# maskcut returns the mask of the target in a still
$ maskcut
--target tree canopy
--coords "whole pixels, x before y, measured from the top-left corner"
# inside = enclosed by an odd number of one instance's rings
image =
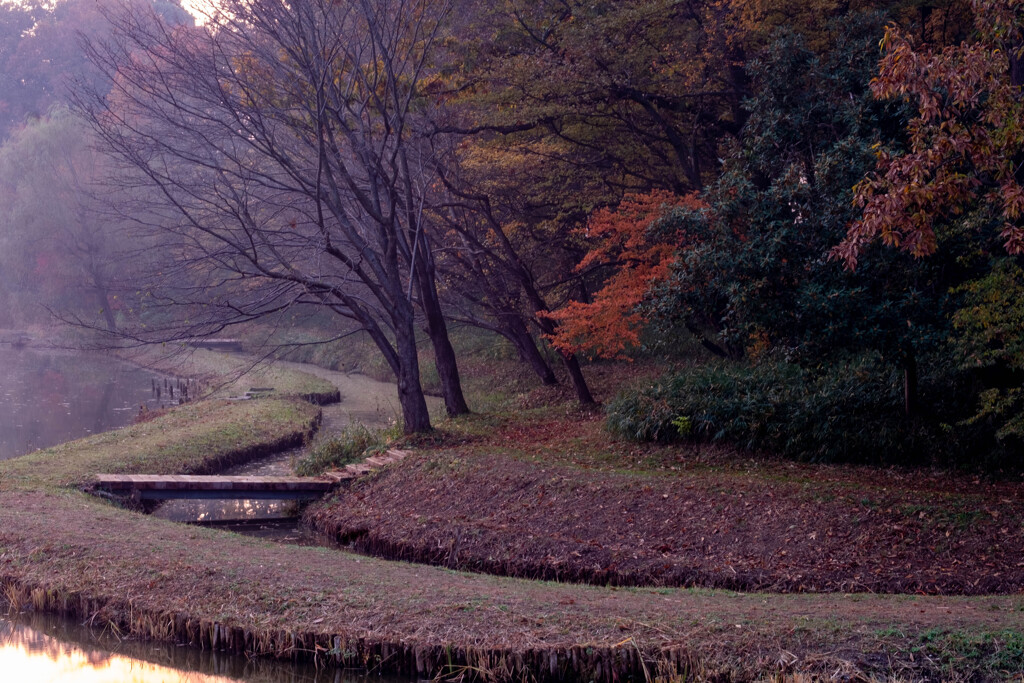
[[[1024,32],[1020,0],[813,0],[625,0],[621,2],[424,0],[410,2],[227,0],[200,27],[184,19],[178,4],[63,1],[48,7],[2,4],[0,32],[0,124],[7,141],[0,151],[5,244],[17,246],[0,266],[21,285],[11,302],[27,297],[41,269],[66,274],[68,291],[56,278],[45,281],[48,300],[70,305],[63,317],[137,343],[185,339],[268,318],[314,313],[332,340],[360,331],[370,337],[398,381],[406,430],[429,430],[420,366],[428,345],[449,414],[467,412],[450,324],[473,325],[504,336],[545,385],[569,379],[580,403],[595,402],[585,374],[592,358],[674,357],[701,347],[761,386],[802,376],[826,392],[847,384],[829,379],[849,372],[887,390],[862,395],[873,415],[892,410],[892,434],[953,424],[1009,442],[1016,438],[1019,386],[1012,298],[995,294],[1017,291],[1024,213]],[[75,82],[74,114],[89,123],[91,139],[66,112],[48,109],[60,98],[57,82]],[[110,267],[127,244],[134,248],[129,266]]]
[[[856,185],[856,200],[862,212],[834,253],[854,268],[867,245],[876,239],[920,257],[931,254],[939,247],[935,224],[980,207],[1000,218],[999,234],[1009,254],[1024,252],[1024,23],[1024,7],[1016,0],[973,0],[975,34],[968,40],[949,46],[919,44],[897,25],[889,25],[882,40],[883,57],[871,86],[876,97],[910,100],[917,110],[907,126],[909,140],[906,149],[891,149],[879,144],[877,171]]]

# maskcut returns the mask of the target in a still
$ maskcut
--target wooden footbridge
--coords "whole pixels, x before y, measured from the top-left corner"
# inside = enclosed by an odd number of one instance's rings
[[[306,500],[319,498],[327,494],[337,482],[326,478],[268,476],[211,476],[189,475],[134,475],[100,474],[95,476],[95,488],[110,494],[144,500],[189,499],[241,499]]]
[[[350,481],[405,457],[407,453],[399,450],[390,450],[338,470],[330,471],[319,477],[274,476],[172,475],[128,474],[98,474],[94,476],[93,490],[103,495],[140,502],[146,507],[159,501],[171,499],[313,500],[322,497],[344,482]]]
[[[241,340],[237,339],[219,338],[191,338],[183,340],[185,345],[196,348],[225,351],[240,352],[244,349]]]

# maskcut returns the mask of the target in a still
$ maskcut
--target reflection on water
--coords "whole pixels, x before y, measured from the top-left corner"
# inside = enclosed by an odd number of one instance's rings
[[[157,407],[152,391],[153,374],[100,354],[15,349],[0,345],[0,459],[6,459],[99,432],[115,429],[130,424],[142,404],[152,408]]]
[[[332,543],[328,538],[299,525],[300,503],[293,500],[242,500],[176,499],[164,502],[153,512],[154,516],[177,522],[196,523],[270,540],[298,545],[320,546]],[[295,458],[303,454],[305,448],[298,448],[226,470],[223,474],[238,475],[295,476],[292,464]]]
[[[57,617],[32,614],[0,619],[0,680],[33,683],[224,683],[238,680],[263,683],[292,682],[359,681],[363,678],[336,669],[318,669],[310,664],[294,665],[159,643],[119,640],[108,633],[99,632]]]
[[[267,521],[295,517],[299,509],[295,500],[248,500],[226,499],[222,500],[196,499],[174,499],[164,503],[152,514],[159,517],[179,522],[223,522],[229,520],[243,522]],[[275,455],[223,470],[220,474],[229,475],[294,476],[292,461],[305,451],[301,448],[285,451]]]

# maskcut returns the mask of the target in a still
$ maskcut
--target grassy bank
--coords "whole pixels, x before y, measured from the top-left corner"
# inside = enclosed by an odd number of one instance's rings
[[[394,374],[366,332],[353,332],[333,341],[321,342],[332,337],[331,331],[297,327],[282,327],[270,328],[256,325],[240,333],[246,347],[258,353],[263,352],[294,362],[310,364],[333,371],[364,374],[379,381],[395,382]],[[517,361],[514,349],[507,341],[492,333],[464,326],[454,326],[450,329],[452,342],[466,386],[465,391],[472,396],[477,410],[489,409],[493,402],[502,403],[507,397],[531,389],[535,383],[535,377],[525,365]],[[425,336],[419,340],[419,360],[422,386],[428,395],[441,396],[441,387],[430,342]],[[557,362],[555,354],[550,353],[550,362]]]
[[[1024,589],[1024,487],[1014,483],[997,484],[951,473],[800,464],[754,457],[711,446],[643,446],[609,436],[599,414],[552,408],[521,411],[513,416],[469,416],[447,424],[448,435],[438,444],[421,448],[416,459],[360,483],[336,501],[315,506],[306,513],[318,528],[367,554],[511,576],[616,585],[683,586],[781,592],[866,592],[950,594],[1018,593]]]
[[[230,465],[298,445],[315,430],[320,415],[316,406],[297,400],[263,399],[250,401],[211,400],[179,406],[151,420],[114,431],[94,435],[7,461],[0,461],[0,486],[3,490],[82,486],[96,473],[200,474],[214,472]]]
[[[865,595],[766,595],[683,589],[617,589],[505,579],[359,557],[334,550],[280,546],[223,532],[176,525],[105,505],[72,491],[0,491],[0,569],[6,597],[16,607],[60,611],[95,624],[111,623],[123,634],[193,643],[202,647],[278,656],[299,654],[381,671],[429,676],[471,665],[500,679],[612,680],[612,673],[642,678],[641,652],[649,670],[705,678],[718,673],[737,681],[784,670],[941,676],[950,680],[971,673],[994,676],[1019,670],[1024,597],[941,598]]]

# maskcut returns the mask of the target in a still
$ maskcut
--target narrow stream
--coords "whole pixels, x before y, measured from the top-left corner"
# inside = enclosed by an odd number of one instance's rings
[[[152,515],[177,522],[207,524],[249,535],[290,543],[308,545],[324,545],[325,539],[298,527],[298,507],[294,501],[243,500],[170,500],[158,507]],[[337,386],[341,394],[341,403],[324,406],[322,423],[314,443],[338,434],[348,425],[357,422],[371,428],[384,428],[394,423],[398,415],[398,399],[396,385],[377,381],[363,375],[342,373],[299,363],[280,363],[285,366],[319,376]],[[226,470],[222,474],[278,476],[294,475],[293,461],[305,454],[307,447],[287,451]],[[428,405],[433,413],[439,413],[443,408],[440,399],[428,398]]]

